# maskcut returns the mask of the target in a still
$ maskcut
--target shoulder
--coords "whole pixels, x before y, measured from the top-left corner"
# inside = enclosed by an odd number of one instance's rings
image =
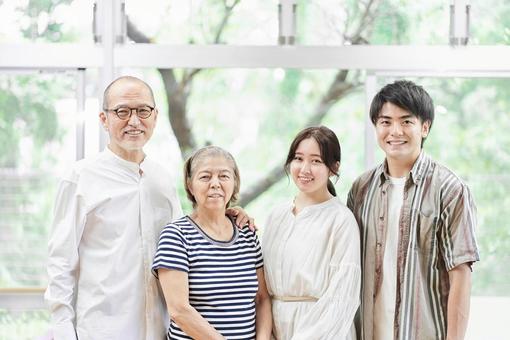
[[[251,241],[253,241],[257,240],[257,235],[255,231],[251,230],[247,227],[245,227],[241,229],[237,229],[238,231],[239,238]]]
[[[352,191],[353,189],[357,190],[366,186],[374,180],[374,179],[377,180],[379,175],[383,172],[383,166],[384,165],[380,164],[375,167],[371,169],[366,171],[356,178],[352,185],[351,190]]]
[[[383,171],[383,166],[384,165],[380,164],[375,167],[371,169],[366,171],[356,178],[352,184],[351,189],[349,192],[349,195],[358,194],[363,193],[368,186],[375,180],[377,180]]]
[[[469,192],[469,189],[467,185],[457,174],[447,167],[437,162],[433,161],[431,162],[433,170],[432,173],[433,173],[432,180],[434,185],[439,187],[442,195],[458,195],[465,191]]]
[[[274,226],[281,224],[285,219],[291,212],[293,204],[289,201],[283,202],[276,205],[271,211],[267,217],[265,222],[264,229],[264,234]]]
[[[188,236],[196,233],[196,229],[190,223],[186,216],[184,216],[175,220],[168,224],[162,229],[161,233],[161,237],[165,237],[175,235],[180,237],[184,239],[188,238]]]
[[[275,219],[273,218],[278,218],[279,216],[283,216],[287,214],[291,211],[293,204],[289,201],[284,201],[286,202],[281,202],[275,205],[271,211],[268,217],[268,220]]]
[[[101,153],[100,153],[93,156],[82,159],[75,162],[66,169],[60,180],[66,182],[78,183],[83,174],[85,174],[90,171],[97,168],[101,162],[100,161],[101,157]]]
[[[336,225],[343,228],[347,226],[348,228],[353,227],[357,227],[357,223],[355,218],[351,210],[338,198],[333,198],[330,203],[326,209],[328,213],[335,217]]]

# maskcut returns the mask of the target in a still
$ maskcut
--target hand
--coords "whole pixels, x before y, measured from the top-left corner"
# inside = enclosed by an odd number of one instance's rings
[[[237,206],[226,209],[226,214],[230,216],[235,217],[235,222],[238,228],[242,228],[247,224],[250,230],[254,231],[258,229],[257,228],[254,223],[254,219],[247,214],[241,207]]]

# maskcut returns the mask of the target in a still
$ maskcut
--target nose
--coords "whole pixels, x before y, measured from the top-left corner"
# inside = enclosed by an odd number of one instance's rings
[[[391,129],[391,134],[394,135],[401,135],[402,133],[402,127],[400,123],[398,122],[396,122],[392,124]]]
[[[131,115],[128,121],[128,124],[132,126],[136,126],[140,124],[140,119],[137,114],[137,110],[135,109],[131,109]]]
[[[219,188],[220,186],[220,182],[218,177],[217,176],[213,176],[211,179],[210,184],[211,188]]]
[[[299,172],[304,173],[309,173],[311,170],[311,163],[307,161],[303,161],[301,167],[301,171]]]

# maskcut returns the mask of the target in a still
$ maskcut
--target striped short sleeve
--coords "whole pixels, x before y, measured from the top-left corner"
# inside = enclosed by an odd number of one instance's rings
[[[445,206],[441,214],[441,233],[440,246],[446,268],[448,271],[461,264],[466,263],[470,265],[474,262],[479,260],[478,249],[475,236],[476,218],[476,207],[468,187],[451,174],[443,183],[442,198]]]
[[[256,259],[255,268],[258,268],[256,269],[263,267],[264,263],[263,262],[263,256],[259,240],[256,234],[254,232],[254,248]]]
[[[157,270],[161,268],[170,269],[186,272],[189,272],[189,263],[187,246],[187,242],[181,229],[176,224],[168,224],[162,231],[160,237],[158,246],[152,266],[152,272],[157,278]]]

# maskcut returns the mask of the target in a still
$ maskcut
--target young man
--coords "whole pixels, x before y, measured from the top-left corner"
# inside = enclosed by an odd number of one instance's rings
[[[471,266],[479,257],[475,238],[476,210],[469,188],[450,170],[434,161],[422,151],[423,143],[430,131],[434,117],[433,101],[423,88],[409,81],[397,81],[383,87],[373,100],[370,109],[370,117],[375,127],[378,143],[386,156],[385,161],[377,167],[361,175],[354,183],[349,193],[348,204],[357,219],[361,232],[363,283],[360,313],[361,321],[358,338],[367,340],[410,339],[463,339],[468,322],[471,280]]]
[[[142,149],[152,135],[157,119],[158,113],[151,88],[140,79],[128,76],[119,78],[111,83],[104,92],[103,110],[99,115],[100,121],[109,134],[110,140],[104,151],[91,158],[78,161],[70,172],[60,181],[55,204],[53,227],[50,237],[48,270],[49,282],[45,297],[51,309],[54,339],[59,340],[86,339],[159,340],[164,339],[169,321],[163,296],[155,278],[151,273],[151,267],[161,229],[169,222],[183,215],[169,172],[147,157]],[[239,225],[247,222],[248,218],[242,210],[238,208],[231,215],[238,215]]]

